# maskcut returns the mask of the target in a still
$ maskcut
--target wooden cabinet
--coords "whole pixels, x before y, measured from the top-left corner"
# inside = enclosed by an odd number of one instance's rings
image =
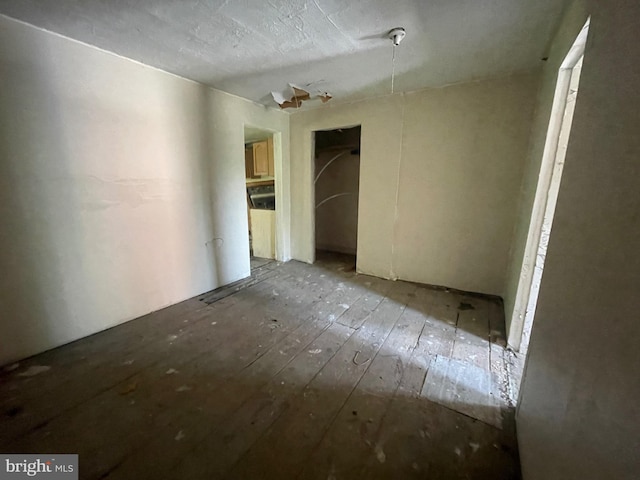
[[[252,178],[264,176],[268,176],[273,177],[275,172],[274,166],[273,142],[271,138],[270,139],[255,143],[245,148],[245,166],[246,178]]]
[[[269,173],[269,162],[268,141],[264,140],[266,141],[258,142],[253,144],[253,164],[254,170],[253,172],[255,176],[267,176]]]

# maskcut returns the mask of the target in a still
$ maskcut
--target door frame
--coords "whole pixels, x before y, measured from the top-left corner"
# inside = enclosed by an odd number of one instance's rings
[[[361,123],[352,124],[314,128],[309,131],[310,138],[309,163],[309,186],[310,184],[308,209],[309,214],[310,242],[311,242],[309,263],[315,263],[316,259],[316,203],[315,180],[316,175],[315,166],[316,142],[316,132],[323,131],[329,131],[343,129],[348,129],[360,127],[360,152],[362,152],[362,148],[363,127]],[[358,223],[357,228],[359,227],[360,195],[360,187],[358,190]],[[361,161],[359,175],[359,186],[362,184],[361,171],[362,163]],[[356,245],[356,266],[358,258],[358,250]],[[362,161],[362,153],[359,154]],[[358,232],[358,238],[360,238],[359,231]]]
[[[289,187],[284,182],[282,173],[284,169],[283,158],[283,137],[282,132],[255,124],[245,122],[243,125],[243,132],[245,127],[250,127],[262,130],[271,133],[273,142],[274,178],[275,200],[276,204],[275,211],[275,260],[280,261],[288,261],[290,258],[287,239],[289,234],[287,231],[288,225],[286,221],[289,205],[284,202],[290,197],[284,189]],[[244,151],[244,142],[243,144],[243,153]]]
[[[523,338],[530,328],[534,318],[538,289],[534,282],[536,263],[541,242],[544,224],[552,220],[559,188],[566,149],[561,146],[560,138],[566,136],[567,140],[570,132],[572,112],[570,118],[565,119],[574,69],[584,55],[590,20],[588,19],[583,27],[559,68],[551,112],[529,227],[511,321],[508,342],[509,346],[517,351],[526,352],[528,345],[528,334]]]

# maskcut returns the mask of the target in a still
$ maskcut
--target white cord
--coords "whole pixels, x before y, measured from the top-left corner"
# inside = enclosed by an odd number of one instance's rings
[[[394,87],[395,67],[395,48],[396,48],[395,44],[393,44],[392,49],[392,67],[391,86],[391,94],[395,93],[394,92]]]

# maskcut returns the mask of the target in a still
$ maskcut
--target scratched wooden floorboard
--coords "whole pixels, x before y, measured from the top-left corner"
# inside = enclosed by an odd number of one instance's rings
[[[80,453],[82,479],[345,478],[519,478],[512,406],[505,399],[517,381],[505,369],[511,354],[505,352],[503,306],[494,299],[455,291],[357,275],[352,256],[320,255],[315,266],[294,262],[269,265],[268,274],[210,305],[195,298],[24,361],[14,370],[0,372],[0,451]],[[482,397],[487,409],[501,408],[506,419],[503,430],[424,398],[421,394],[430,368],[439,356],[491,371],[503,402],[497,405]],[[35,365],[48,365],[52,369],[30,378],[16,375]]]
[[[460,330],[457,335],[480,334],[484,333],[484,326],[479,329],[474,325],[467,331],[462,329],[464,323],[454,328],[451,293],[438,291],[430,294],[431,301],[425,301],[427,317],[425,327],[409,361],[410,367],[406,369],[396,393],[389,406],[374,439],[369,441],[374,445],[367,457],[361,460],[358,472],[353,478],[385,479],[395,478],[438,479],[520,479],[515,434],[512,422],[503,430],[426,399],[420,394],[431,364],[437,356],[452,357],[456,338],[451,331]],[[483,403],[491,403],[491,397],[483,398]],[[465,297],[465,303],[470,299]]]
[[[368,318],[364,325],[351,336],[340,349],[298,395],[291,401],[291,406],[257,442],[243,456],[229,473],[229,478],[246,479],[257,478],[266,469],[279,478],[294,478],[303,467],[306,459],[320,441],[324,433],[368,367],[367,359],[374,358],[405,308],[404,297],[415,287],[401,283],[394,287],[398,292],[399,301],[386,298]],[[292,455],[286,450],[285,445],[295,445],[296,454]]]
[[[280,335],[286,332],[287,322],[295,321],[297,340],[304,339],[303,330],[312,323],[311,318],[323,321],[328,317],[337,317],[345,311],[339,302],[357,298],[359,292],[351,285],[367,277],[355,278],[355,274],[331,275],[316,279],[309,279],[309,274],[298,270],[296,275],[291,275],[288,280],[296,282],[290,285],[279,281],[276,286],[270,285],[271,298],[269,303],[263,303],[260,309],[255,309],[248,321],[259,328],[266,324],[270,332],[267,336],[253,331],[248,335],[234,335],[239,338],[229,343],[219,352],[200,359],[199,373],[206,369],[207,389],[201,394],[202,382],[194,382],[193,393],[188,396],[188,405],[195,413],[215,411],[215,415],[202,416],[203,421],[191,426],[188,431],[180,429],[180,425],[189,425],[189,414],[172,414],[172,422],[165,430],[142,449],[123,461],[117,468],[112,470],[111,476],[122,478],[128,475],[136,476],[142,459],[149,459],[147,470],[161,473],[172,466],[187,452],[202,440],[208,430],[215,426],[245,398],[255,391],[265,379],[277,372],[265,371],[261,379],[254,375],[264,363],[262,356],[270,357],[266,353],[283,355],[281,342],[289,337]],[[152,461],[155,451],[164,447],[169,443],[174,443],[162,458]],[[183,433],[178,445],[173,441],[176,434]],[[251,379],[246,376],[247,372],[255,373]],[[242,370],[236,371],[241,364],[245,366]],[[343,286],[336,288],[336,280]],[[227,331],[224,336],[234,338]]]
[[[295,383],[300,383],[302,388],[307,381],[299,381],[298,376],[305,376],[294,369],[301,367],[312,374],[317,372],[314,362],[321,361],[324,355],[314,355],[317,350],[330,354],[338,349],[341,341],[351,335],[352,331],[338,332],[337,328],[331,329],[332,318],[337,318],[344,311],[339,302],[355,300],[360,293],[345,281],[342,288],[336,288],[335,279],[314,281],[314,294],[318,297],[311,303],[307,301],[297,306],[300,316],[304,320],[293,333],[273,345],[236,375],[230,374],[224,378],[220,390],[210,397],[198,401],[200,408],[216,411],[219,415],[215,418],[209,418],[190,432],[190,438],[173,447],[170,453],[154,464],[152,470],[164,471],[175,467],[175,462],[184,461],[184,454],[197,447],[200,452],[204,444],[213,450],[221,448],[213,445],[221,439],[225,441],[226,454],[217,462],[211,461],[203,465],[209,476],[218,464],[228,462],[232,457],[230,443],[238,428],[245,427],[244,419],[252,419],[269,406],[272,412],[276,412],[286,399],[282,385],[284,381],[287,388],[295,388]],[[123,478],[125,472],[138,475],[139,461],[136,455],[115,471],[118,478]],[[251,425],[251,431],[255,431],[269,419],[260,419]],[[225,350],[233,356],[239,351],[236,345],[228,345]],[[236,441],[241,446],[251,436],[246,433]],[[151,455],[157,449],[153,446],[145,448],[143,455]],[[173,440],[173,436],[165,435],[154,443]],[[301,354],[303,361],[288,365],[293,358]],[[229,413],[233,413],[231,424],[222,422]],[[195,474],[182,472],[176,476],[187,478]],[[228,371],[233,368],[233,363],[227,367],[217,367]],[[302,347],[315,340],[304,353]],[[215,434],[212,438],[205,438],[212,429]],[[314,352],[312,361],[306,358],[310,352]],[[291,293],[289,288],[280,287],[282,291]],[[290,311],[283,311],[283,315],[292,315]],[[364,279],[351,278],[358,282]],[[261,389],[266,382],[266,387]]]
[[[360,465],[359,474],[351,478],[385,479],[399,478],[408,479],[492,479],[519,479],[519,471],[514,434],[500,430],[447,408],[420,398],[398,395],[394,399],[386,414],[374,441],[377,448],[366,458],[357,460]]]
[[[242,403],[230,418],[222,424],[214,427],[214,432],[196,446],[195,451],[182,458],[180,464],[174,467],[173,473],[176,477],[187,478],[202,476],[213,479],[228,469],[236,460],[277,416],[281,409],[286,408],[288,397],[306,385],[354,331],[336,323],[332,325],[335,320],[339,320],[345,311],[344,305],[355,302],[363,293],[358,287],[358,283],[369,282],[369,277],[357,276],[352,272],[337,276],[324,272],[310,282],[311,288],[317,289],[319,284],[328,286],[331,291],[322,295],[322,301],[315,304],[308,312],[310,319],[295,339],[290,339],[289,346],[283,345],[273,349],[270,354],[247,370],[247,379],[251,381],[252,388],[244,393],[254,393],[247,401],[241,402],[245,397],[236,397],[236,405]],[[226,454],[205,463],[199,461],[204,451],[224,450]],[[265,385],[267,378],[276,375]],[[238,431],[243,431],[243,435],[238,435]]]
[[[385,412],[399,385],[405,370],[409,367],[411,358],[425,324],[425,316],[414,309],[415,303],[410,299],[407,307],[380,349],[372,360],[367,370],[340,410],[337,416],[308,460],[302,473],[299,478],[308,479],[347,478],[358,478],[359,470],[358,463],[353,461],[354,458],[366,458],[372,451],[376,452],[375,436]]]

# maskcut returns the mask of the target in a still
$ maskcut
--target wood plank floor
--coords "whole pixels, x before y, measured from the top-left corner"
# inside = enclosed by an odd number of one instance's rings
[[[257,264],[252,279],[181,303],[76,342],[3,368],[0,374],[0,453],[78,453],[81,479],[357,479],[361,478],[520,479],[513,415],[513,393],[518,381],[512,354],[505,349],[503,307],[496,299],[404,282],[394,282],[356,274],[352,257],[324,254],[314,266],[297,262]]]

